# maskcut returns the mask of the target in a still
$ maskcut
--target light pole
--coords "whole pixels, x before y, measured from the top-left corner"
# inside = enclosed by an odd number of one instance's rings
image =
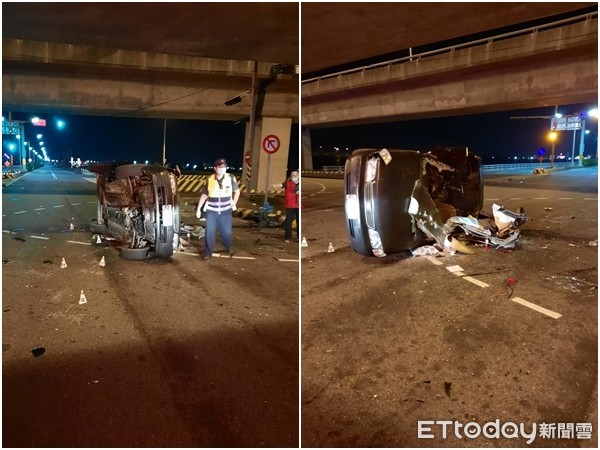
[[[555,147],[555,145],[558,134],[554,131],[549,133],[548,137],[552,144],[550,159],[551,161],[551,168],[554,168]]]
[[[162,162],[163,166],[166,165],[166,132],[167,124],[167,120],[165,117],[164,121],[163,134],[163,145],[162,158]]]

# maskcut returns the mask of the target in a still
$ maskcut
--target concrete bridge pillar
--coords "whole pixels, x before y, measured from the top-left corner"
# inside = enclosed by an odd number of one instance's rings
[[[310,129],[302,126],[301,133],[301,152],[301,170],[313,170],[312,147],[311,140]]]
[[[283,118],[263,117],[255,123],[253,150],[245,150],[244,157],[244,164],[242,176],[242,181],[247,187],[247,192],[253,189],[262,192],[272,190],[271,185],[277,183],[281,183],[286,180],[292,122],[292,118]],[[250,127],[249,122],[246,127],[246,141],[249,141]]]

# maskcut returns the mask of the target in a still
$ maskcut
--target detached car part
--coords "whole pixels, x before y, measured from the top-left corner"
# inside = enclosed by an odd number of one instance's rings
[[[397,253],[422,246],[429,239],[434,239],[443,247],[445,237],[444,222],[454,216],[477,216],[483,207],[483,181],[481,167],[482,159],[461,149],[439,149],[426,154],[412,150],[390,149],[361,149],[353,152],[346,162],[345,171],[345,202],[346,224],[353,250],[365,256],[384,256],[389,253]]]
[[[162,166],[129,164],[122,165],[96,164],[89,166],[89,171],[96,173],[98,202],[97,211],[97,219],[90,224],[90,228],[93,233],[110,235],[124,244],[121,248],[121,257],[130,260],[143,260],[149,257],[169,258],[179,247],[180,213],[176,179],[177,175],[171,170]]]

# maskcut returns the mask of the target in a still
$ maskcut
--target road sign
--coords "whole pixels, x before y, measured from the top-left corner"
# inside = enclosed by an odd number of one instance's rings
[[[560,118],[555,118],[551,119],[551,131],[573,131],[581,129],[581,123],[582,119],[578,116],[568,116]]]
[[[35,126],[46,126],[46,120],[35,117],[36,118],[31,119],[32,124]]]
[[[275,153],[279,150],[281,143],[279,138],[277,135],[271,134],[272,135],[268,135],[263,139],[262,146],[263,149],[266,153],[271,154]]]

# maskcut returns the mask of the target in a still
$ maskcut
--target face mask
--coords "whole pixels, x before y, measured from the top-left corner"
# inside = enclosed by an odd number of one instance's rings
[[[291,177],[291,181],[295,183],[298,183],[299,179],[298,177]]]
[[[224,175],[226,172],[226,168],[217,168],[216,171],[217,174],[220,175]]]

